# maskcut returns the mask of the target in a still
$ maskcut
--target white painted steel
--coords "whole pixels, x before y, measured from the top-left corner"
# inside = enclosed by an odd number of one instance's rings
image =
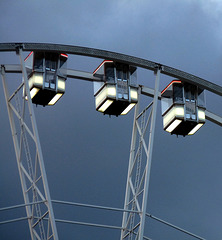
[[[155,73],[155,84],[154,97],[152,103],[139,114],[139,101],[135,110],[134,121],[131,145],[126,189],[125,198],[123,218],[122,223],[121,240],[126,239],[144,240],[144,233],[146,213],[149,188],[150,175],[153,149],[156,119],[158,99],[159,95],[160,69],[157,69]],[[139,214],[131,213],[126,212],[129,210],[141,212]],[[148,139],[148,145],[146,142],[145,136],[149,130]],[[149,115],[146,119],[146,114],[149,109],[150,111]],[[145,153],[144,158],[142,155]]]
[[[41,174],[41,178],[43,185],[44,190],[44,194],[46,202],[45,204],[47,208],[47,211],[42,216],[46,216],[48,213],[49,219],[48,229],[46,229],[47,235],[47,239],[48,239],[50,235],[49,234],[51,230],[52,232],[53,238],[54,240],[58,240],[58,236],[52,205],[46,173],[44,164],[42,151],[39,138],[35,115],[31,98],[29,89],[27,73],[26,71],[23,53],[22,49],[20,47],[19,52],[20,62],[22,67],[23,79],[25,87],[26,96],[28,97],[28,105],[33,131],[35,137],[36,151],[37,157],[36,155],[36,160],[38,160],[39,165]],[[35,224],[42,222],[40,221]]]
[[[16,156],[19,173],[25,205],[29,228],[32,240],[37,239],[51,239],[58,240],[58,236],[56,228],[54,216],[45,169],[43,159],[34,112],[33,106],[30,95],[27,76],[22,49],[20,49],[19,54],[21,65],[19,71],[23,73],[23,81],[10,97],[6,80],[5,71],[5,67],[1,65],[1,73],[6,103],[8,111],[9,119]],[[26,133],[31,139],[32,143],[35,147],[34,157],[33,157],[29,147],[30,143],[27,138]],[[20,98],[22,94],[23,88],[28,89],[26,92],[27,102],[23,96],[22,101],[22,108],[20,105]],[[28,127],[27,119],[25,119],[25,112],[26,104],[28,107],[28,120],[32,127]],[[48,216],[48,226],[42,221]],[[15,71],[11,68],[10,72],[18,71],[18,67]],[[42,187],[41,190],[38,186]],[[42,200],[42,203],[38,200]]]
[[[142,213],[138,240],[143,240],[145,224],[145,220],[146,214],[147,204],[149,192],[149,187],[150,177],[152,158],[153,150],[155,131],[156,119],[157,115],[158,95],[159,91],[160,75],[161,70],[160,68],[156,70],[155,76],[156,74],[155,86],[153,102],[152,113],[149,137],[148,151],[146,164],[144,189],[143,198],[142,209]]]
[[[128,210],[132,210],[134,211],[134,209],[129,209],[129,205],[128,205],[130,201],[131,187],[130,181],[131,177],[131,173],[134,165],[135,147],[136,143],[137,133],[136,119],[138,114],[139,114],[140,98],[140,88],[139,90],[138,102],[137,105],[135,107],[134,117],[134,121],[133,126],[131,143],[130,152],[129,162],[127,179],[125,196],[124,209],[125,210],[127,210],[123,213],[122,226],[123,230],[121,232],[121,239],[124,239],[127,231],[127,227],[131,213],[128,212]],[[140,213],[140,210],[139,211]]]
[[[24,199],[25,203],[26,204],[30,203],[29,197],[27,193],[27,186],[25,178],[24,173],[21,168],[20,151],[20,146],[16,129],[15,124],[15,120],[13,116],[13,112],[10,106],[9,100],[9,94],[6,79],[5,75],[5,71],[4,67],[1,67],[1,73],[3,85],[4,92],[6,103],[9,119],[12,135],[14,146],[19,173],[22,189]],[[31,222],[32,211],[30,205],[26,205],[26,213],[27,215],[29,228],[31,236],[31,240],[36,239],[34,234],[32,230],[32,220]]]

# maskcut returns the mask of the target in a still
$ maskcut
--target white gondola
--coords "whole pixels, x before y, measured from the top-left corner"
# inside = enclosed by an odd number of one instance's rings
[[[32,101],[34,104],[46,106],[47,105],[54,105],[62,96],[65,92],[66,70],[66,64],[68,56],[66,54],[62,54],[47,52],[31,52],[25,60],[26,67],[28,72],[29,87]]]
[[[104,77],[104,82],[94,82],[94,91],[96,110],[105,114],[112,115],[125,115],[135,106],[138,101],[138,89],[136,75],[136,67],[130,66],[126,64],[119,63],[108,60],[104,60],[94,72],[94,76],[100,75]]]
[[[185,136],[194,134],[200,127],[202,127],[205,122],[205,104],[204,91],[198,87],[187,83],[183,83],[182,81],[178,80],[174,80],[162,91],[161,96],[161,102],[163,121],[164,130],[172,134],[181,135]]]

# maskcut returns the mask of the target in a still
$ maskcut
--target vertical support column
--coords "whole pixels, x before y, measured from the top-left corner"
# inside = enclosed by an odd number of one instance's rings
[[[136,148],[137,129],[136,123],[137,117],[139,113],[140,99],[141,90],[139,87],[138,102],[135,107],[134,116],[133,129],[132,134],[130,151],[129,162],[127,179],[125,196],[124,209],[124,210],[128,210],[129,208],[130,197],[131,191],[130,182],[131,174],[132,168],[133,170],[135,152]],[[123,213],[122,226],[123,230],[121,232],[121,240],[125,238],[124,236],[126,232],[127,225],[128,225],[127,221],[129,220],[129,215],[132,213],[126,212]]]
[[[1,73],[6,103],[10,124],[14,146],[23,195],[26,206],[26,212],[28,220],[31,237],[32,240],[44,240],[49,239],[58,240],[58,236],[55,221],[52,205],[43,158],[33,107],[29,89],[27,74],[22,53],[22,49],[18,49],[23,75],[23,81],[10,96],[7,85],[4,66],[1,66]],[[22,99],[23,105],[21,109],[20,102]],[[25,110],[26,106],[28,106],[28,110],[26,114]],[[27,100],[24,99],[26,95]]]
[[[20,155],[21,157],[21,150],[15,125],[15,123],[12,110],[9,103],[9,94],[5,76],[5,70],[4,66],[1,66],[1,73],[3,86],[6,103],[9,119],[12,135],[15,152],[16,156],[17,164],[19,172],[23,194],[24,199],[25,203],[26,204],[30,203],[30,200],[28,194],[26,193],[27,187],[24,174],[21,169],[21,165],[20,164],[21,160]],[[34,234],[32,230],[32,211],[30,205],[27,205],[26,208],[26,212],[28,220],[29,228],[32,240],[36,239]]]
[[[144,190],[142,206],[142,211],[140,227],[139,232],[139,236],[138,238],[139,240],[143,240],[144,233],[145,221],[147,205],[149,191],[150,177],[151,167],[153,150],[154,138],[155,132],[156,118],[157,114],[158,96],[159,89],[160,75],[161,70],[162,69],[158,68],[155,73],[156,77],[155,82],[155,86],[153,102],[152,113],[150,130],[149,139],[148,151],[146,169],[146,173],[144,186]]]
[[[146,215],[147,203],[149,191],[150,175],[154,141],[155,128],[157,111],[159,87],[160,75],[161,70],[159,67],[155,72],[155,88],[153,101],[139,114],[139,104],[137,104],[135,110],[133,130],[131,144],[129,163],[127,180],[125,197],[124,210],[126,210],[123,215],[122,225],[121,240],[126,239],[132,240],[133,239],[139,240],[143,240],[144,236],[145,221]],[[148,144],[146,144],[146,132],[148,136]],[[148,110],[149,112],[147,117]]]
[[[48,212],[45,214],[48,214],[49,220],[49,227],[51,227],[53,238],[54,240],[58,240],[58,236],[52,205],[52,203],[49,190],[47,178],[44,164],[42,151],[39,138],[36,121],[33,107],[29,89],[28,80],[27,74],[24,61],[23,52],[21,48],[19,48],[19,52],[20,62],[22,67],[23,79],[25,88],[25,92],[28,99],[28,104],[29,112],[31,120],[34,137],[35,138],[36,150],[38,160],[40,168],[44,191]],[[49,233],[49,228],[48,231]]]

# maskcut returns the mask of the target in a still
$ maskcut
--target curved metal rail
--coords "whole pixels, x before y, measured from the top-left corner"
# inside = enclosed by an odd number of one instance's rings
[[[114,52],[92,48],[82,47],[78,46],[64,45],[59,44],[37,43],[0,43],[0,51],[18,51],[19,48],[21,48],[25,51],[43,51],[60,52],[64,52],[68,54],[72,54],[85,56],[98,58],[107,59],[115,61],[120,61],[132,65],[146,69],[155,71],[157,68],[161,68],[161,73],[181,80],[187,82],[194,84],[200,87],[216,94],[222,96],[222,87],[218,85],[208,81],[204,79],[177,69],[158,63],[144,59]]]

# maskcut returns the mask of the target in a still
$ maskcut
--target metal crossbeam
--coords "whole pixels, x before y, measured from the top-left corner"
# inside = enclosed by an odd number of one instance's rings
[[[101,206],[97,205],[87,204],[72,202],[57,200],[52,200],[52,203],[65,205],[70,206],[74,206],[86,208],[91,208],[101,210],[119,212],[129,212],[138,214],[141,212],[117,208]],[[205,240],[205,239],[184,229],[157,217],[146,212],[146,216],[154,220],[170,227],[176,230],[193,237],[200,240]],[[93,223],[78,222],[76,221],[59,219],[55,219],[56,222],[63,223],[74,224],[88,226],[95,227],[110,228],[118,230],[121,230],[122,228],[118,226],[106,225],[95,224]],[[43,203],[43,201],[38,201],[40,202],[32,202],[28,204],[21,204],[13,206],[8,207],[0,208],[0,213],[1,211],[5,211],[14,210],[15,209],[24,207],[28,205],[31,205],[39,203]],[[0,222],[0,226],[1,225],[12,223],[19,221],[27,220],[29,218],[25,217],[20,217],[22,218],[17,218]],[[151,239],[149,238],[144,236],[144,239]],[[47,220],[47,218],[44,219]]]

